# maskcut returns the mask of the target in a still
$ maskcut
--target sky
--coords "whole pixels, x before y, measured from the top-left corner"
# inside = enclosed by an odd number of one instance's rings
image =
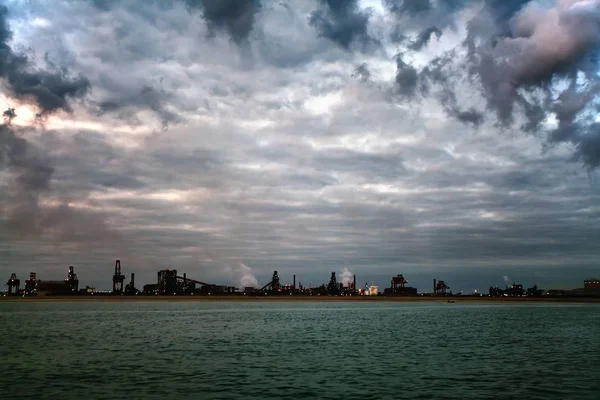
[[[110,288],[115,260],[120,258],[124,274],[136,273],[136,286],[155,282],[157,269],[173,268],[197,280],[228,285],[266,284],[276,269],[283,283],[291,283],[293,273],[305,286],[326,283],[334,270],[339,276],[346,267],[360,282],[387,287],[391,276],[401,273],[423,293],[431,288],[433,278],[445,280],[452,290],[469,292],[514,282],[546,288],[581,287],[584,278],[600,275],[600,105],[599,98],[600,0],[21,0],[0,0],[0,106],[4,111],[0,134],[0,279],[14,272],[24,281],[32,270],[42,279],[64,279],[69,265],[73,265],[82,285]]]

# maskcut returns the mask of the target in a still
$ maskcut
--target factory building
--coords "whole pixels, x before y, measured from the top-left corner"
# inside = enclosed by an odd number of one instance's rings
[[[29,279],[26,283],[24,295],[31,296],[45,296],[68,295],[76,295],[79,291],[79,281],[77,276],[74,271],[74,266],[69,266],[67,277],[65,280],[36,280],[37,277],[35,272],[31,272]]]
[[[400,295],[406,296],[417,295],[417,288],[409,287],[405,286],[408,282],[401,273],[391,278],[391,283],[389,288],[384,289],[384,295],[389,296],[396,296]]]
[[[596,278],[589,278],[584,280],[584,295],[587,296],[600,296],[600,279]]]

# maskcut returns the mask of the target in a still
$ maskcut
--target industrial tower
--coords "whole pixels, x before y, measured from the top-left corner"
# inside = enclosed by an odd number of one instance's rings
[[[120,260],[116,260],[115,269],[115,271],[113,277],[113,293],[117,293],[122,294],[123,292],[123,285],[125,278],[125,277],[121,272],[121,267]]]
[[[30,274],[29,278],[25,283],[25,295],[29,296],[33,296],[36,295],[37,284],[36,273],[34,272],[30,272]]]
[[[8,293],[6,293],[10,296],[15,296],[19,294],[20,284],[20,280],[16,277],[16,273],[12,273],[9,280],[5,283],[8,287]]]
[[[275,292],[279,291],[281,287],[280,283],[280,279],[277,271],[274,271],[272,276],[272,280],[267,284],[260,289],[260,291],[263,291],[269,288],[269,290]]]
[[[402,274],[398,274],[397,276],[393,277],[392,276],[391,285],[391,289],[392,289],[394,293],[399,293],[398,292],[402,294],[404,293],[405,284],[409,282],[404,278]]]
[[[74,272],[74,267],[70,266],[66,281],[68,285],[71,292],[77,292],[78,288],[79,281],[76,274]]]
[[[327,286],[327,292],[331,293],[329,294],[334,294],[338,292],[339,290],[336,277],[335,272],[332,272],[331,275],[329,282]]]
[[[434,292],[436,295],[440,295],[444,296],[447,294],[447,290],[451,288],[447,285],[445,283],[442,279],[436,283],[436,279],[434,279]]]

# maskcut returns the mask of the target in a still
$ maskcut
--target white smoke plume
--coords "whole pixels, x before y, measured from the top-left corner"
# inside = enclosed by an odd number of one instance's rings
[[[243,263],[240,262],[236,265],[226,264],[224,270],[231,276],[235,279],[239,279],[239,284],[242,288],[247,287],[251,287],[258,288],[258,282],[252,272],[251,268]]]
[[[509,284],[510,283],[510,279],[509,277],[505,275],[504,277],[503,275],[503,279],[506,284]]]
[[[240,282],[240,283],[242,287],[254,287],[254,288],[258,287],[258,282],[257,280],[253,274],[251,268],[246,265],[242,263],[239,263],[238,269],[241,275]]]
[[[350,287],[353,282],[353,275],[351,271],[346,267],[344,267],[341,271],[340,275],[343,286],[344,287]]]

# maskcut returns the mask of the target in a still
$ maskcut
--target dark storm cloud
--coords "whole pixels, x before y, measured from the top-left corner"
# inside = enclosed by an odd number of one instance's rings
[[[439,39],[442,35],[442,31],[435,27],[431,27],[422,31],[418,36],[414,42],[410,44],[409,48],[412,50],[419,51],[430,42],[432,35],[435,35]]]
[[[320,0],[321,8],[312,12],[309,19],[309,23],[317,29],[320,35],[336,43],[346,50],[350,50],[352,43],[358,43],[364,50],[369,46],[376,45],[377,41],[369,36],[368,29],[370,14],[369,10],[361,10],[357,0]]]
[[[405,63],[401,54],[396,57],[396,62],[397,68],[395,80],[397,87],[398,93],[406,97],[410,98],[414,96],[418,88],[419,82],[419,74],[417,70],[412,65]]]
[[[476,110],[476,109],[472,107],[466,110],[451,109],[450,114],[456,117],[460,121],[465,123],[469,123],[475,126],[478,126],[482,124],[484,120],[484,114]]]
[[[256,13],[260,10],[261,6],[260,0],[185,0],[190,8],[196,8],[200,9],[209,29],[213,34],[218,30],[225,30],[236,43],[240,43],[244,40],[247,39],[253,28]]]
[[[68,103],[68,98],[76,98],[84,96],[89,88],[89,80],[82,76],[74,78],[69,78],[65,71],[49,72],[41,70],[36,70],[26,55],[18,54],[14,52],[7,42],[13,37],[7,21],[8,8],[0,4],[0,75],[11,95],[23,101],[31,101],[39,108],[40,116],[61,109],[69,112],[71,109]]]

